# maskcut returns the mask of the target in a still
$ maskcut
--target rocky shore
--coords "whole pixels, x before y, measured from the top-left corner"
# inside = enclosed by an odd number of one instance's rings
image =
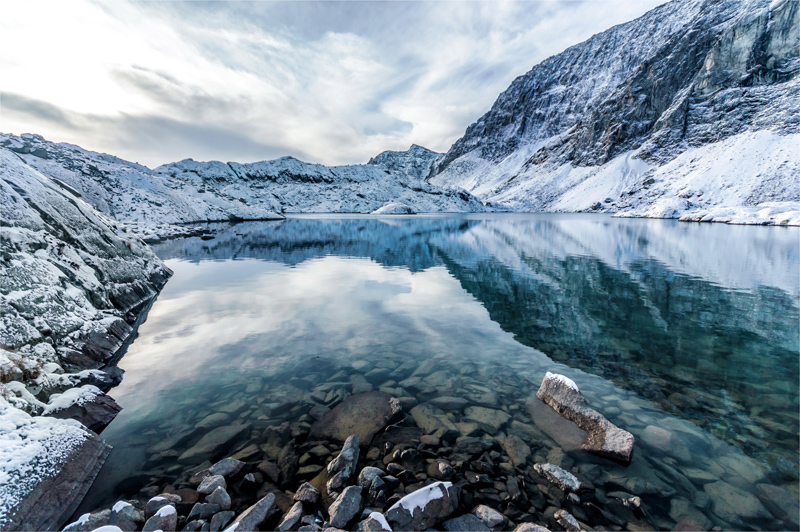
[[[209,429],[202,438],[182,453],[175,450],[180,438],[163,442],[147,451],[155,462],[168,459],[175,474],[172,482],[150,482],[132,497],[84,515],[63,530],[72,532],[127,530],[157,531],[340,530],[367,531],[418,530],[543,532],[547,530],[662,530],[665,524],[650,517],[643,499],[658,493],[658,486],[614,481],[598,486],[557,447],[544,454],[535,428],[514,420],[501,409],[473,406],[458,396],[440,396],[423,404],[380,391],[362,391],[341,400],[333,387],[320,395],[318,405],[294,422],[271,426],[235,447],[238,451],[212,464],[208,461],[190,469],[180,465],[200,456],[219,456],[246,428],[236,423]],[[557,419],[561,437],[578,438],[587,452],[600,456],[594,469],[631,462],[635,438],[590,407],[574,382],[561,375],[547,373],[534,400]],[[753,524],[781,519],[787,527],[796,526],[797,502],[783,490],[765,485],[759,499],[725,482],[708,483],[705,492],[714,493],[714,509],[732,521],[746,514]],[[676,509],[673,530],[724,530],[688,506]],[[288,412],[300,406],[295,402],[284,405]],[[454,421],[452,412],[462,411],[461,421]],[[681,497],[672,497],[671,505],[681,506]]]
[[[433,404],[415,405],[405,414],[401,400],[381,391],[368,391],[349,396],[310,426],[285,424],[267,430],[261,439],[227,458],[185,471],[173,484],[146,486],[134,499],[118,501],[113,507],[85,514],[63,530],[71,532],[87,532],[111,526],[124,530],[162,531],[333,530],[381,531],[443,529],[449,531],[513,530],[539,532],[550,528],[578,532],[600,526],[632,524],[641,529],[653,528],[637,497],[621,492],[612,494],[599,506],[592,482],[555,464],[535,462],[529,445],[517,435],[499,438],[467,436],[443,412],[463,406],[460,397],[441,397]],[[574,430],[584,432],[588,451],[625,463],[630,461],[635,439],[589,407],[576,385],[565,376],[547,373],[538,394],[566,419],[576,419]],[[211,429],[196,444],[178,456],[167,441],[151,451],[174,455],[177,465],[198,456],[212,456],[243,430],[241,424]],[[500,410],[474,406],[466,409],[467,432],[495,431],[510,419]]]

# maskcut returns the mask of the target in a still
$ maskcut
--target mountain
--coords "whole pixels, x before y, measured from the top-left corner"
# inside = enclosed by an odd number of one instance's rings
[[[435,186],[423,180],[438,154],[415,145],[406,152],[385,152],[366,164],[330,167],[304,162],[291,157],[248,164],[183,160],[153,169],[109,155],[90,151],[71,144],[49,142],[37,134],[20,135],[0,134],[0,148],[14,152],[28,165],[74,190],[81,198],[107,216],[126,224],[138,234],[150,240],[187,231],[173,225],[207,221],[282,219],[280,212],[371,212],[391,203],[400,203],[417,212],[468,212],[485,210],[480,201],[463,191]]]
[[[626,216],[681,217],[685,219],[800,224],[800,102],[800,9],[798,0],[674,0],[635,20],[612,28],[543,61],[513,83],[432,168],[429,183],[464,188],[488,203],[505,205],[515,210],[616,212]]]

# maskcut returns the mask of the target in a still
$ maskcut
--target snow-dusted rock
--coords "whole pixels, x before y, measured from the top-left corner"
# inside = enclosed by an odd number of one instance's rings
[[[800,163],[800,121],[800,71],[796,67],[800,50],[800,18],[796,3],[759,0],[740,2],[680,0],[664,4],[633,21],[611,28],[536,65],[501,94],[489,112],[474,122],[444,156],[434,161],[430,183],[464,188],[487,202],[516,210],[616,212],[639,216],[681,218],[740,223],[796,223],[796,207],[783,206],[768,216],[752,216],[767,203],[800,202],[800,185],[796,177]]]
[[[13,407],[0,396],[0,528],[6,530],[47,530],[58,529],[72,515],[98,473],[110,451],[110,447],[76,421],[55,419],[48,417],[33,417]]]
[[[50,400],[42,412],[43,415],[64,419],[75,419],[94,432],[99,434],[116,416],[121,410],[120,406],[110,397],[93,385],[85,385],[79,388],[70,388],[61,394],[51,395]]]
[[[388,510],[385,514],[387,520],[394,530],[424,530],[432,527],[452,514],[458,508],[458,489],[449,482],[436,482],[403,497]]]
[[[562,375],[547,372],[537,393],[537,398],[541,400],[550,406],[563,417],[573,422],[589,434],[583,448],[588,451],[624,464],[630,463],[634,446],[634,438],[632,434],[617,427],[609,421],[601,414],[590,407],[574,382],[570,379]]]

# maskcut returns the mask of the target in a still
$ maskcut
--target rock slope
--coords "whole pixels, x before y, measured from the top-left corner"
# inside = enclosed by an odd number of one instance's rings
[[[3,207],[0,216],[0,425],[0,529],[49,529],[62,523],[75,509],[104,462],[110,448],[92,432],[74,420],[54,419],[71,412],[98,432],[120,409],[90,381],[106,387],[116,379],[109,373],[89,369],[104,366],[133,334],[136,321],[172,273],[142,241],[84,203],[72,188],[37,172],[10,150],[0,149],[0,203]],[[51,415],[55,418],[31,418],[28,413]]]
[[[676,0],[655,9],[636,20],[612,28],[542,62],[514,82],[433,167],[429,181],[438,185],[463,187],[487,202],[502,204],[517,210],[618,212],[631,216],[680,217],[696,220],[800,224],[800,185],[796,178],[800,165],[800,4],[797,0],[715,2],[710,0]]]

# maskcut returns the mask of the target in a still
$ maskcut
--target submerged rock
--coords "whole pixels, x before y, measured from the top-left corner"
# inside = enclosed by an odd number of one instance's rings
[[[247,426],[239,424],[234,424],[228,426],[220,427],[212,430],[206,434],[193,446],[182,454],[178,459],[179,462],[191,462],[202,457],[212,456],[218,453],[233,442],[237,438],[249,428]]]
[[[371,442],[376,433],[386,427],[401,410],[399,402],[389,394],[378,391],[372,391],[350,396],[312,425],[310,434],[312,438],[324,438],[343,441],[350,435],[355,435],[362,444],[366,446]]]
[[[534,470],[552,484],[565,492],[580,492],[583,488],[581,481],[573,474],[554,464],[546,463],[548,464],[534,464]]]
[[[634,438],[632,434],[617,427],[609,421],[601,414],[590,407],[574,382],[565,376],[547,372],[536,395],[541,400],[550,406],[563,417],[573,422],[579,427],[588,433],[589,437],[583,445],[584,449],[594,454],[605,457],[624,464],[630,463],[634,446]]]
[[[704,491],[712,498],[712,511],[723,520],[730,522],[736,522],[742,519],[761,519],[770,517],[769,512],[754,495],[722,481],[718,481],[704,486]]]
[[[473,514],[465,514],[456,518],[445,521],[443,524],[444,529],[450,532],[489,532],[490,528]]]

